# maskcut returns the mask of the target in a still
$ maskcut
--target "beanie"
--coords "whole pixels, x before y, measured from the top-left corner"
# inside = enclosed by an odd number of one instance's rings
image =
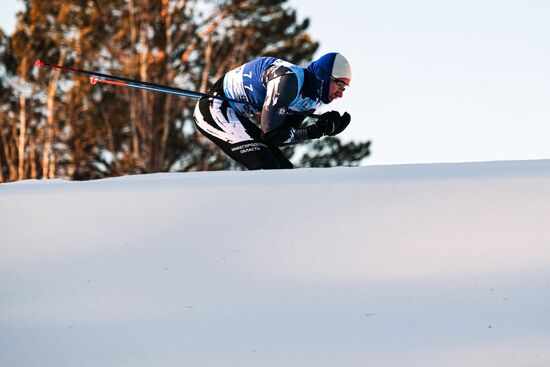
[[[336,79],[343,78],[351,79],[351,66],[345,57],[338,53],[329,53],[322,56],[308,65],[306,69],[310,80],[308,80],[315,95],[318,98],[325,104],[329,103],[328,99],[330,86],[331,77]]]

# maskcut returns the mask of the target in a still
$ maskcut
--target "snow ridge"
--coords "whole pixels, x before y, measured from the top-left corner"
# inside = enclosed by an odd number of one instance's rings
[[[548,289],[550,271],[550,160],[239,172],[168,173],[132,176],[85,182],[53,181],[27,181],[0,185],[0,365],[12,366],[184,366],[491,366],[550,366],[550,293]]]

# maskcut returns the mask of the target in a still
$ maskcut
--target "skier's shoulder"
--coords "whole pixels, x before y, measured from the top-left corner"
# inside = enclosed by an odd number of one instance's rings
[[[284,60],[280,59],[274,59],[264,70],[262,76],[262,80],[265,86],[271,81],[278,79],[281,81],[284,80],[291,80],[295,81],[297,85],[301,86],[303,82],[304,75],[303,68],[299,67]]]

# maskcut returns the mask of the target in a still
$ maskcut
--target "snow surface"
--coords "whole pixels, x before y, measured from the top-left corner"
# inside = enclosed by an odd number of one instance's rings
[[[239,172],[174,173],[133,176],[85,182],[29,181],[0,185],[0,366],[77,366],[81,367],[160,366],[458,366],[550,366],[550,160],[530,161]]]

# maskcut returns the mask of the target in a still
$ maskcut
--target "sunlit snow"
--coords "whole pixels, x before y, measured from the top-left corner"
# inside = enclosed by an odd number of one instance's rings
[[[550,365],[550,160],[531,161],[281,170],[277,171],[172,173],[131,176],[87,182],[29,181],[0,185],[0,366],[69,366],[88,367],[203,366],[276,367],[367,366],[546,367]]]

